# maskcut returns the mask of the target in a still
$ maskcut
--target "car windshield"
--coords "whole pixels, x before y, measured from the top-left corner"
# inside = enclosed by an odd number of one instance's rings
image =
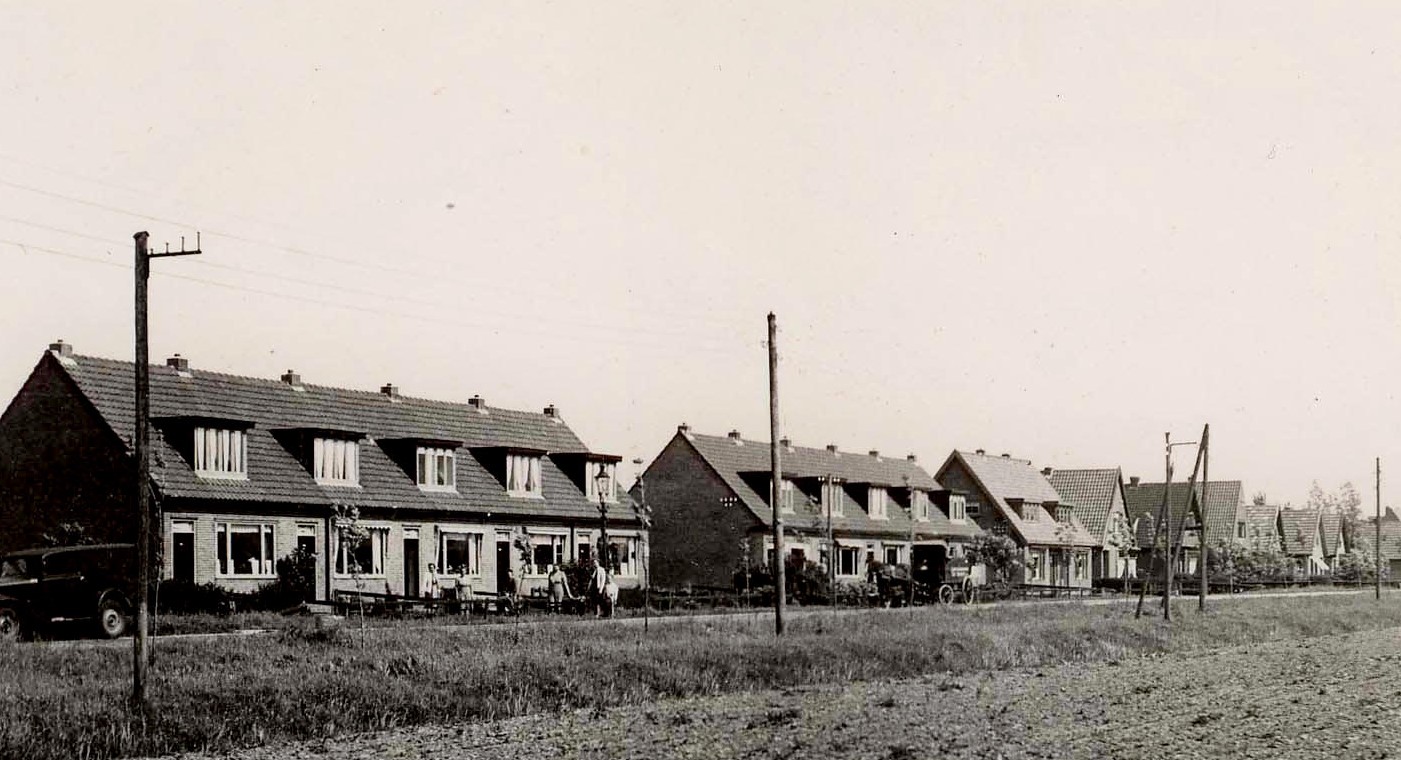
[[[0,561],[0,578],[10,579],[25,578],[33,577],[29,570],[28,558],[18,557],[16,558],[10,558]]]

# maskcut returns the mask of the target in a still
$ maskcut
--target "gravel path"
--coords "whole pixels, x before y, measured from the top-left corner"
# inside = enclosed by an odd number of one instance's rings
[[[870,683],[668,701],[649,706],[516,719],[488,724],[424,727],[239,752],[225,757],[238,760],[297,758],[627,758],[1021,758],[1401,758],[1401,629],[1249,645],[1210,652],[957,677],[933,676],[901,682]]]

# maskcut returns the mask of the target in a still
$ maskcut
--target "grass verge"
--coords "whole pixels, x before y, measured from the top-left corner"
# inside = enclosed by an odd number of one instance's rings
[[[1032,605],[990,609],[922,608],[836,616],[814,614],[792,620],[783,639],[773,637],[770,617],[739,616],[717,620],[679,619],[655,626],[645,639],[640,629],[588,622],[536,626],[398,627],[320,632],[307,623],[263,636],[160,642],[155,652],[150,689],[152,708],[144,720],[125,707],[130,677],[130,649],[32,644],[0,647],[0,667],[8,676],[0,686],[0,756],[17,760],[57,757],[97,758],[233,748],[424,723],[495,719],[540,711],[646,703],[665,698],[803,685],[1114,660],[1135,656],[1401,626],[1401,597],[1389,593],[1379,604],[1367,596],[1239,600],[1200,616],[1190,602],[1176,604],[1178,619],[1169,625],[1154,616],[1135,621],[1131,606]]]

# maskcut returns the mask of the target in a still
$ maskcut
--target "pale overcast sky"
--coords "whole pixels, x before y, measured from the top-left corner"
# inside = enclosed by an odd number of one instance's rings
[[[159,248],[202,230],[203,257],[155,261],[151,305],[152,359],[182,352],[198,368],[273,378],[292,367],[308,382],[371,389],[392,381],[413,395],[535,410],[553,402],[592,449],[650,460],[684,420],[698,431],[768,439],[765,313],[778,314],[783,431],[800,444],[918,456],[932,473],[952,448],[986,448],[1057,467],[1110,467],[1161,480],[1163,432],[1187,440],[1212,423],[1212,475],[1299,505],[1312,479],[1331,489],[1351,479],[1371,510],[1373,457],[1401,478],[1398,330],[1401,326],[1401,11],[1393,4],[1239,3],[1214,7],[1105,3],[490,3],[104,4],[41,2],[0,7],[0,319],[0,397],[11,398],[50,341],[63,337],[84,354],[132,357],[132,233],[145,229]],[[1191,448],[1177,450],[1179,479],[1191,469]]]

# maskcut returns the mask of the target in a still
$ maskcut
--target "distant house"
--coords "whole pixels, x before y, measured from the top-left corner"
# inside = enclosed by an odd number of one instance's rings
[[[1280,505],[1252,504],[1245,505],[1246,519],[1246,529],[1242,543],[1249,548],[1283,550],[1283,539],[1279,532],[1279,519]]]
[[[1013,458],[1009,455],[989,456],[984,451],[966,452],[956,450],[950,454],[936,475],[936,479],[946,487],[966,493],[968,512],[984,530],[1013,538],[1023,550],[1025,564],[1016,581],[1034,585],[1088,587],[1092,585],[1091,553],[1099,544],[1075,516],[1075,506],[1065,502],[1044,475],[1027,460]]]
[[[1126,514],[1123,479],[1119,468],[1092,469],[1051,469],[1043,470],[1055,491],[1060,495],[1063,504],[1073,505],[1075,517],[1098,544],[1091,550],[1091,579],[1131,577],[1135,571],[1135,540]]]
[[[1239,543],[1245,541],[1248,525],[1246,506],[1241,501],[1242,485],[1240,481],[1212,481],[1204,485],[1199,483],[1189,492],[1187,481],[1172,483],[1168,493],[1168,519],[1163,522],[1157,545],[1160,549],[1170,540],[1173,547],[1179,549],[1177,572],[1195,573],[1200,552],[1202,514],[1205,514],[1208,544],[1215,545],[1220,542]],[[1163,503],[1166,483],[1141,482],[1138,477],[1132,477],[1125,489],[1126,507],[1129,518],[1134,524],[1136,537],[1141,554],[1151,551],[1157,518]]]
[[[1340,556],[1349,553],[1347,538],[1344,534],[1341,515],[1336,511],[1326,511],[1321,515],[1320,530],[1324,562],[1335,571],[1337,570],[1337,561]]]
[[[695,433],[684,423],[643,474],[634,492],[652,508],[653,578],[661,586],[732,587],[737,571],[774,563],[772,533],[772,494],[777,493],[783,518],[786,564],[818,563],[825,569],[834,563],[838,582],[865,580],[871,562],[923,565],[938,573],[949,558],[962,556],[968,540],[981,531],[966,515],[963,496],[946,490],[919,466],[915,457],[883,457],[876,450],[865,454],[796,446],[787,440],[781,440],[782,482],[773,489],[769,442],[745,439],[736,430],[723,437]]]
[[[514,568],[522,586],[542,585],[548,565],[597,555],[601,508],[609,512],[608,553],[622,586],[638,586],[647,551],[645,534],[628,495],[615,486],[617,456],[592,452],[575,436],[554,406],[532,413],[488,406],[480,397],[459,403],[410,398],[390,384],[373,393],[310,384],[290,370],[279,379],[258,379],[196,369],[178,355],[151,369],[151,488],[159,506],[162,577],[248,592],[276,578],[276,561],[300,549],[316,556],[316,596],[323,599],[342,589],[420,595],[432,565],[439,576],[450,572],[475,591],[497,591]],[[134,364],[77,354],[62,341],[49,347],[0,420],[0,549],[15,549],[76,532],[91,540],[135,541]],[[356,515],[361,540],[342,540],[348,522]]]
[[[1322,514],[1320,510],[1308,508],[1298,509],[1285,508],[1280,510],[1278,517],[1284,552],[1293,561],[1296,575],[1309,576],[1325,575],[1331,571],[1325,557],[1322,524]]]

